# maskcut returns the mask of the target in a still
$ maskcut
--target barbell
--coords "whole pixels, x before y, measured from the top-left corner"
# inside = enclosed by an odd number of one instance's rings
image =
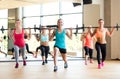
[[[39,27],[35,27],[37,26],[35,24],[33,28],[22,28],[25,29],[33,29],[36,33],[36,30],[42,30],[41,24]],[[3,34],[5,30],[9,30],[8,29],[4,29],[3,25],[0,30],[0,32],[1,30]],[[48,28],[49,27],[57,27],[57,25],[47,25],[46,27]],[[11,28],[11,30],[15,29],[16,28]]]
[[[86,28],[90,28],[89,27],[85,27],[84,24],[82,27],[78,27],[78,25],[76,25],[76,28],[64,28],[67,29],[72,29],[77,31],[73,34],[78,34],[78,30],[83,30],[84,32]],[[36,30],[39,30],[41,33],[42,28],[43,29],[41,25],[38,27],[37,28],[35,24],[34,27],[35,28],[22,28],[25,29],[33,29],[36,33]],[[47,25],[46,27],[48,28],[43,28],[47,30],[51,27],[54,29],[58,28],[57,27],[57,25]],[[116,26],[112,27],[105,26],[105,28],[116,28],[117,32],[120,27],[117,23]],[[9,30],[8,29],[4,29],[3,25],[1,29],[0,30],[0,32],[1,30],[3,34],[5,30]],[[99,28],[97,27],[90,27],[93,28]],[[14,28],[11,28],[12,31]]]
[[[9,29],[4,29],[3,25],[0,30],[0,32],[1,30],[3,34],[5,30],[9,30]],[[34,28],[22,28],[25,29],[34,29],[35,33],[36,31],[36,25],[34,25]],[[12,30],[16,28],[14,28],[10,28],[11,31]]]
[[[84,32],[86,28],[91,28],[89,27],[85,27],[84,24],[82,27],[78,27],[78,25],[76,25],[76,28],[64,28],[67,29],[72,29],[76,30],[76,33],[78,33],[78,30],[82,29]],[[105,28],[116,28],[117,32],[120,27],[117,23],[116,26],[112,27],[108,26],[105,26]],[[52,29],[56,29],[57,27],[57,25],[49,25],[45,27],[48,27],[43,29],[45,29],[48,30],[50,26],[51,27],[56,27]],[[36,28],[34,29],[41,30],[42,30],[42,27],[38,27],[40,28]],[[92,28],[99,28],[97,27],[91,27]]]

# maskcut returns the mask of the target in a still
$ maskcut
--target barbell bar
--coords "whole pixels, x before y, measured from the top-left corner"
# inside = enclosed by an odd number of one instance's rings
[[[78,30],[82,29],[83,31],[85,31],[85,29],[90,27],[85,27],[84,25],[82,27],[78,27],[78,25],[76,25],[76,28],[65,28],[65,29],[73,29],[73,30],[76,30],[75,34],[77,34],[78,33]],[[43,29],[41,25],[39,27],[36,27],[36,25],[34,25],[34,28],[23,28],[23,29],[34,29],[35,32],[36,32],[36,30],[40,30],[41,31]],[[57,28],[57,25],[47,25],[46,27],[48,28],[43,28],[47,30],[49,29],[49,27],[52,27],[53,29],[56,29]],[[116,28],[117,32],[120,27],[117,23],[116,26],[112,27],[105,26],[105,28]],[[2,33],[4,33],[4,31],[9,29],[4,29],[3,25],[2,28],[0,29],[0,31],[2,31]],[[91,27],[91,28],[98,28],[98,27]],[[14,28],[11,28],[12,31]],[[54,27],[54,28],[53,27]]]

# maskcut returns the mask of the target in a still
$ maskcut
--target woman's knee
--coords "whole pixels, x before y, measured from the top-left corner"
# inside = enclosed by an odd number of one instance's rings
[[[55,47],[54,48],[54,55],[55,55],[59,52],[59,48]]]
[[[17,50],[19,53],[19,47],[15,45],[14,48],[15,53]]]

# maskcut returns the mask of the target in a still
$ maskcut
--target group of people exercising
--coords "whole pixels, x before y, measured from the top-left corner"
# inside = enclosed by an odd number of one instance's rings
[[[40,41],[40,45],[41,46],[37,47],[35,55],[34,53],[29,51],[28,44],[25,41],[25,39],[30,39],[31,37],[31,32],[29,28],[29,33],[28,33],[23,29],[21,25],[21,21],[19,20],[16,21],[15,25],[15,29],[11,31],[9,31],[9,36],[14,42],[15,62],[16,60],[15,68],[18,68],[19,66],[19,53],[20,51],[23,59],[23,65],[25,66],[27,64],[26,61],[25,49],[27,49],[28,51],[28,53],[30,53],[34,55],[34,57],[37,57],[37,53],[40,48],[41,52],[42,60],[42,65],[46,64],[48,62],[47,60],[50,49],[49,45],[49,41],[52,41],[54,37],[56,38],[54,46],[54,54],[51,56],[53,56],[54,64],[54,72],[56,72],[58,70],[57,57],[58,52],[60,52],[61,55],[64,62],[64,68],[68,68],[67,56],[66,41],[66,34],[68,38],[72,39],[72,28],[68,29],[64,29],[63,26],[63,21],[62,19],[58,19],[57,24],[57,29],[54,29],[54,30],[50,28],[48,29],[49,33],[46,32],[45,26],[42,27],[42,31],[40,35],[37,38],[36,36],[37,41]],[[106,56],[106,35],[111,36],[114,30],[114,26],[109,32],[107,28],[104,28],[104,21],[103,19],[99,19],[98,21],[99,27],[97,28],[93,31],[92,30],[91,25],[88,29],[88,31],[83,33],[81,37],[81,41],[84,41],[85,59],[85,65],[89,64],[88,63],[88,56],[90,59],[90,63],[93,63],[93,50],[94,48],[93,43],[94,39],[96,42],[95,46],[97,53],[98,69],[100,69],[103,65],[104,67],[104,63]],[[102,55],[102,61],[100,58],[100,52]]]
[[[91,26],[89,26],[88,31],[82,34],[81,39],[81,40],[85,42],[84,43],[85,57],[85,65],[89,64],[87,63],[88,57],[89,55],[90,63],[93,63],[93,50],[94,46],[93,45],[93,41],[95,41],[95,48],[97,52],[97,59],[98,65],[98,69],[100,69],[104,66],[104,62],[106,58],[106,47],[107,41],[106,40],[106,36],[110,36],[110,38],[115,28],[113,26],[110,32],[107,28],[104,27],[104,20],[103,19],[99,19],[98,22],[99,25],[98,28],[96,28],[93,32]]]

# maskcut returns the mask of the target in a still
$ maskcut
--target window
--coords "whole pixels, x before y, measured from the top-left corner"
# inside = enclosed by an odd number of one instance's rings
[[[59,17],[60,16],[45,16],[41,18],[42,23],[40,24],[43,25],[57,25],[57,21]]]
[[[78,26],[79,27],[83,26],[82,25],[82,17],[81,19],[82,15],[83,14],[70,14],[68,15],[62,15],[61,17],[64,21],[64,27],[67,28],[72,28],[70,27],[75,28]],[[81,31],[83,30],[79,30],[79,33],[83,32]],[[73,31],[76,32],[76,30]]]
[[[82,6],[78,6],[74,7],[72,2],[61,2],[61,11],[59,11],[63,14],[72,13],[78,13],[82,12]]]
[[[2,25],[4,29],[6,29],[7,29],[8,25],[8,18],[7,20],[8,14],[8,10],[6,9],[4,10],[0,10],[0,26],[1,24],[0,28],[2,28]],[[7,38],[8,40],[7,35],[8,35],[7,32],[8,34],[7,30],[4,31],[4,32],[3,34],[1,30],[0,33],[1,36],[0,37],[1,38],[4,40],[0,43],[1,49],[1,50],[5,52],[6,54],[8,50],[8,43]],[[6,35],[6,39],[4,39],[4,35],[5,37]]]
[[[27,6],[23,8],[24,13],[23,14],[24,17],[31,16],[40,16],[40,5],[33,5],[31,6]]]
[[[40,25],[40,17],[30,17],[28,18],[24,18],[23,20],[23,24],[24,28],[29,28],[27,27],[34,28],[34,26],[39,27]],[[35,31],[33,30],[30,31],[33,33],[35,33]]]
[[[59,2],[53,2],[55,3],[50,3],[42,4],[42,14],[40,15],[52,15],[59,14]]]
[[[41,23],[41,25],[57,25],[57,20],[60,18],[64,20],[64,24],[65,28],[71,28],[69,27],[76,28],[76,26],[81,27],[82,25],[82,19],[83,21],[82,17],[83,19],[82,14],[82,7],[81,5],[79,6],[74,7],[72,2],[54,2],[52,3],[46,3],[44,4],[25,7],[23,9],[23,16],[24,14],[23,23],[24,27],[28,27],[29,26],[33,27],[36,24],[38,27]],[[77,35],[77,36],[74,34],[73,35],[73,40],[71,40],[67,39],[67,43],[68,47],[67,46],[67,51],[73,51],[77,52],[77,55],[80,54],[79,57],[82,57],[82,42],[80,42],[79,38],[80,40],[80,34]],[[50,42],[50,46],[51,45],[53,46],[54,44],[54,42]],[[53,51],[53,47],[50,47],[51,49],[49,50]],[[80,33],[83,31],[81,30],[77,31]],[[73,31],[75,34],[76,30],[73,30]],[[80,43],[78,44],[79,41]],[[77,46],[72,46],[75,45]],[[39,33],[38,31],[37,33]],[[36,46],[35,44],[34,46]]]

